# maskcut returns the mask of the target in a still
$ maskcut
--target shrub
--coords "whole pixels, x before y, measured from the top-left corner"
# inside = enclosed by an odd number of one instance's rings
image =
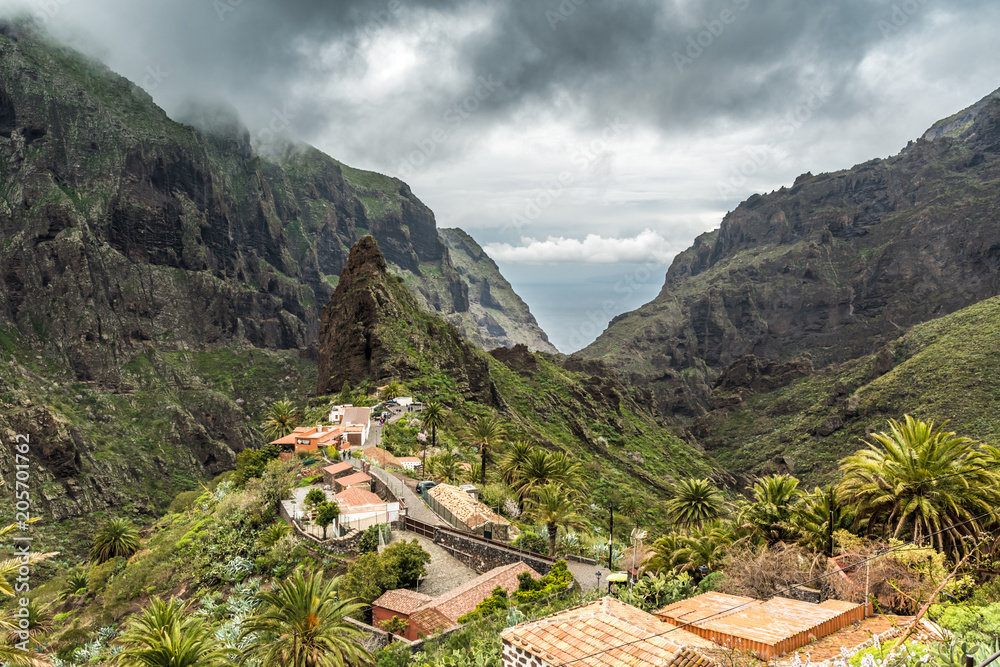
[[[550,573],[536,580],[532,578],[528,572],[523,572],[518,576],[519,584],[519,590],[513,595],[518,604],[534,602],[564,592],[573,580],[573,575],[568,569],[565,561],[557,561],[552,567]]]
[[[360,554],[367,554],[377,551],[379,540],[379,535],[380,527],[376,524],[366,529],[359,538],[358,547]]]
[[[506,610],[508,607],[508,596],[506,591],[502,587],[498,586],[493,589],[491,595],[480,602],[474,610],[456,619],[460,625],[486,616],[489,616],[501,610]]]
[[[401,587],[409,588],[417,585],[420,576],[426,574],[425,565],[431,563],[431,556],[420,545],[416,539],[409,542],[401,541],[388,546],[381,555],[390,571],[394,573]]]
[[[190,508],[203,492],[199,491],[185,491],[177,495],[171,503],[169,510],[170,513],[178,514],[184,512]]]
[[[234,480],[237,486],[242,487],[249,479],[262,477],[267,465],[273,460],[277,459],[281,452],[280,446],[268,444],[256,449],[247,449],[237,454],[237,462]]]
[[[543,554],[548,553],[548,538],[542,536],[530,531],[523,531],[512,543],[513,546],[525,550]]]

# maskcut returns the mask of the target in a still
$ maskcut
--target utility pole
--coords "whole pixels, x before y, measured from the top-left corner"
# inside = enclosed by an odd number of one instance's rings
[[[834,557],[834,520],[835,500],[833,487],[830,483],[829,490],[829,497],[828,540],[828,557]]]
[[[609,504],[610,516],[609,535],[608,558],[608,566],[609,570],[613,570],[612,560],[613,544],[614,507],[614,503],[613,501]]]

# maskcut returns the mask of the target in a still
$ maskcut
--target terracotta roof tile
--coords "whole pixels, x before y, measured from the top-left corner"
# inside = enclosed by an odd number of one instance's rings
[[[456,621],[461,616],[473,610],[483,600],[491,595],[493,590],[498,586],[504,588],[509,594],[517,589],[519,583],[517,577],[522,572],[529,571],[534,579],[541,578],[539,574],[526,564],[519,562],[508,565],[497,567],[474,579],[425,604],[422,608],[433,608],[452,621]]]
[[[605,598],[507,629],[501,633],[504,640],[552,664],[571,661],[578,667],[610,666],[615,667],[664,667],[684,649],[690,647],[711,648],[714,644],[682,629],[674,630],[653,616],[610,597]]]
[[[386,592],[372,603],[372,607],[380,607],[395,612],[408,615],[429,601],[434,599],[427,595],[405,589],[394,589]]]
[[[386,450],[376,447],[370,447],[362,450],[362,455],[381,466],[384,467],[391,465],[400,467],[396,460],[396,457]]]
[[[439,484],[428,490],[428,494],[454,515],[459,521],[471,528],[475,528],[485,523],[491,523],[501,525],[509,525],[508,521],[491,510],[486,505],[476,502],[468,493],[457,487],[447,484]]]
[[[357,507],[364,507],[374,505],[385,505],[386,502],[373,493],[356,487],[350,487],[333,496],[341,504],[344,510]]]
[[[334,475],[351,469],[354,467],[351,464],[345,461],[323,468],[324,471]]]
[[[358,472],[338,479],[337,478],[336,483],[344,487],[371,482],[372,478],[364,472]]]

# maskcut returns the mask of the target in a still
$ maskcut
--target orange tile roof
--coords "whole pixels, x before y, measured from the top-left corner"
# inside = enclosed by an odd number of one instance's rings
[[[324,471],[334,475],[351,469],[354,467],[351,464],[345,461],[323,468]]]
[[[297,427],[289,434],[273,441],[268,444],[289,445],[295,445],[301,439],[313,441],[317,444],[324,444],[332,439],[340,437],[344,432],[344,428],[333,426],[317,426],[313,427]]]
[[[444,616],[441,612],[434,608],[422,608],[413,612],[409,617],[411,625],[418,635],[429,636],[458,625],[453,621]]]
[[[433,598],[427,595],[406,589],[394,589],[386,592],[372,603],[372,607],[380,607],[387,610],[407,615],[433,599]]]
[[[830,600],[817,604],[777,597],[762,601],[714,592],[709,592],[675,603],[655,612],[658,617],[675,625],[687,625],[688,630],[721,644],[730,643],[738,648],[753,649],[763,658],[768,659],[795,649],[864,618],[865,612],[863,605],[835,600]]]
[[[487,522],[500,525],[509,525],[508,521],[491,510],[486,505],[476,502],[468,493],[457,487],[447,484],[439,484],[428,490],[428,494],[454,515],[459,521],[471,528],[475,528]]]
[[[355,485],[369,482],[373,479],[365,473],[361,472],[355,473],[335,480],[336,483],[346,488]]]
[[[397,457],[397,461],[401,463],[420,463],[421,459],[419,457],[411,456],[405,457]]]
[[[420,609],[433,608],[452,621],[456,621],[461,616],[473,610],[483,600],[491,595],[493,591],[498,585],[509,593],[518,589],[518,575],[522,572],[530,572],[533,578],[537,579],[541,576],[530,567],[522,562],[517,562],[509,565],[497,567],[429,602]]]
[[[342,491],[334,496],[335,500],[341,503],[345,512],[352,508],[357,508],[375,505],[385,505],[386,502],[373,493],[356,487],[351,487]]]
[[[504,641],[551,664],[572,661],[575,667],[662,667],[670,663],[686,648],[708,649],[714,647],[712,643],[696,635],[681,629],[674,629],[647,613],[610,597],[605,598],[504,630],[501,634]]]

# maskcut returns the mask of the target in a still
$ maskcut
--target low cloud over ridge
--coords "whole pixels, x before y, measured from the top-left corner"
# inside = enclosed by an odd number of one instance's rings
[[[522,236],[521,245],[516,246],[506,243],[485,244],[484,249],[494,260],[515,263],[585,263],[600,264],[623,263],[654,264],[668,264],[677,253],[673,246],[658,233],[647,228],[632,238],[606,238],[596,234],[589,234],[582,240],[550,236],[545,241]]]

